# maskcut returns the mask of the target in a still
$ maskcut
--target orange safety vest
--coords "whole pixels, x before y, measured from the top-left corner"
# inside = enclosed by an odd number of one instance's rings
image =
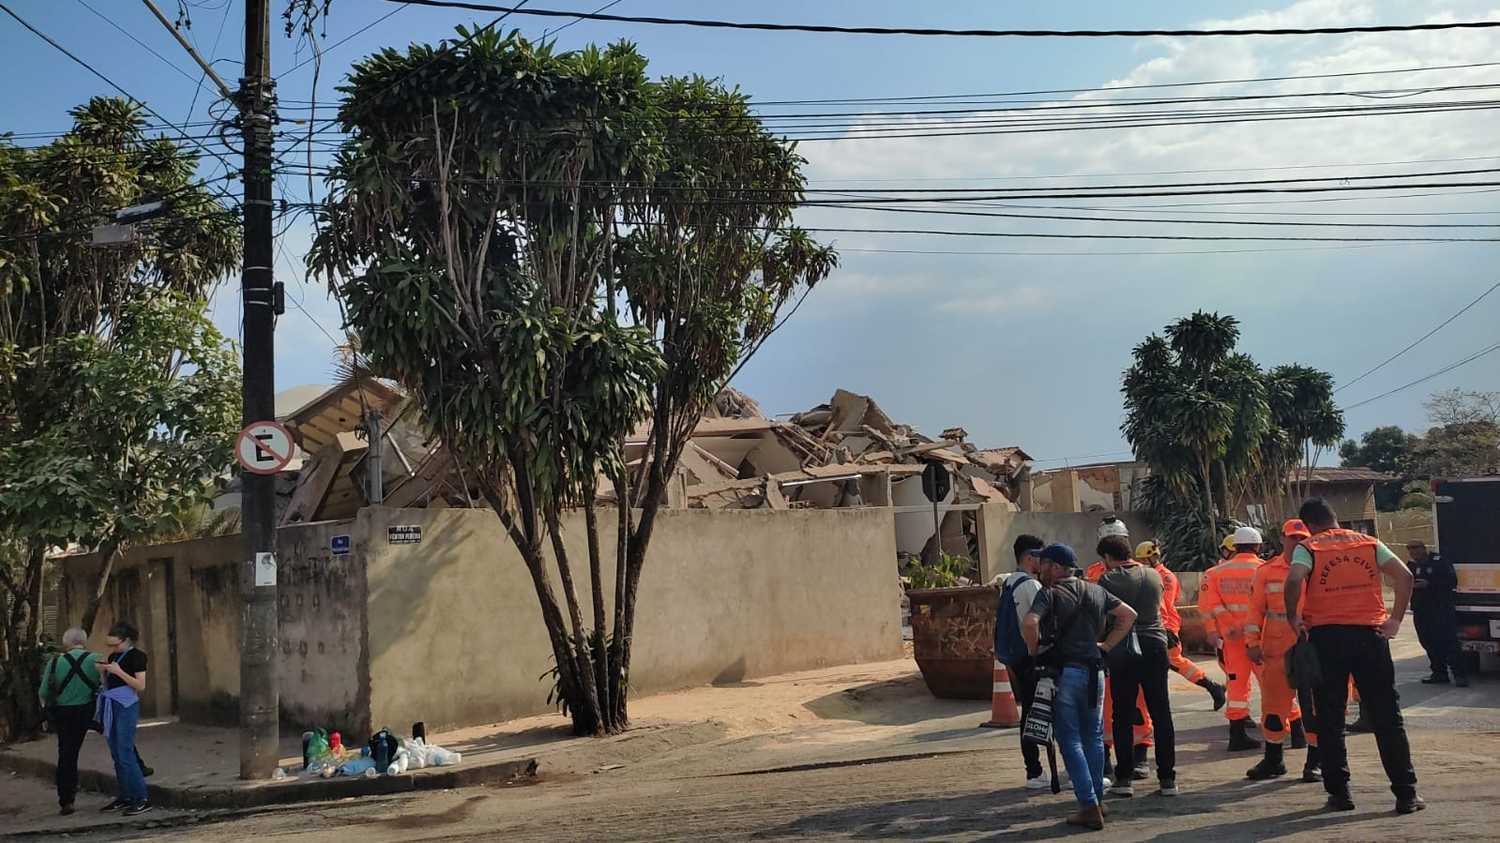
[[[1090,565],[1085,574],[1085,579],[1090,582],[1097,583],[1107,571],[1107,565],[1101,560]]]
[[[1220,635],[1227,638],[1230,630],[1242,630],[1247,622],[1252,579],[1261,564],[1260,557],[1250,553],[1236,555],[1206,571],[1199,596],[1199,611],[1208,623],[1212,623]]]
[[[1284,553],[1264,562],[1255,573],[1252,583],[1249,617],[1246,627],[1246,641],[1248,646],[1262,648],[1267,656],[1275,658],[1285,654],[1297,640],[1297,634],[1291,626],[1285,613],[1284,588],[1290,569],[1288,554]]]
[[[1307,589],[1303,599],[1301,613],[1309,627],[1333,625],[1376,626],[1383,624],[1388,616],[1382,589],[1382,577],[1378,563],[1376,539],[1351,530],[1332,529],[1316,534],[1303,542],[1313,557],[1313,566],[1307,577]]]
[[[1160,609],[1161,619],[1166,629],[1172,633],[1180,635],[1182,623],[1180,615],[1176,607],[1176,603],[1181,594],[1181,587],[1179,579],[1163,563],[1152,566],[1160,576],[1163,584],[1163,591]]]

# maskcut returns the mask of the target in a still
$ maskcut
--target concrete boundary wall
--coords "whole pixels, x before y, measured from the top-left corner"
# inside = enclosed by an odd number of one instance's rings
[[[879,509],[793,511],[662,510],[640,583],[630,685],[635,695],[707,683],[729,683],[788,671],[900,657],[899,599],[892,515]],[[361,511],[358,534],[367,537],[371,725],[401,728],[418,719],[435,728],[494,721],[547,711],[551,656],[530,575],[493,514],[486,510],[391,510],[374,508]],[[583,516],[573,512],[565,520],[565,536],[584,617],[592,618]],[[613,604],[615,512],[600,511],[600,533],[604,543],[606,605]],[[390,527],[421,528],[420,544],[393,544],[387,534]],[[554,568],[551,579],[561,604],[561,587]]]
[[[1081,567],[1085,568],[1097,559],[1098,527],[1105,514],[1098,513],[1012,512],[1002,504],[985,504],[979,511],[977,520],[980,546],[981,580],[987,582],[996,575],[1016,570],[1012,546],[1018,536],[1029,533],[1040,537],[1048,543],[1059,542],[1070,545],[1078,555]],[[1117,515],[1128,527],[1132,544],[1151,538],[1153,534],[1142,512],[1124,512]]]

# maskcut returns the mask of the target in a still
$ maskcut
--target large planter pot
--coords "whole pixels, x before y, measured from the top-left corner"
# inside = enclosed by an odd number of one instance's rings
[[[947,699],[990,700],[993,691],[994,625],[999,588],[987,586],[912,590],[907,593],[910,603],[915,658],[927,686],[934,696]]]
[[[1178,611],[1182,619],[1182,626],[1180,634],[1184,651],[1193,654],[1214,654],[1213,648],[1209,647],[1207,639],[1207,630],[1204,621],[1195,605],[1178,605]]]

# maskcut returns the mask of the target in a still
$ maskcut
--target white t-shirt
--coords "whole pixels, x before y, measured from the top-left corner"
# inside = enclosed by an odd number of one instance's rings
[[[1022,571],[1018,571],[1009,575],[1002,584],[1002,588],[1014,585],[1013,595],[1018,617],[1018,622],[1024,624],[1024,619],[1029,612],[1034,599],[1041,589],[1040,582],[1033,576]]]

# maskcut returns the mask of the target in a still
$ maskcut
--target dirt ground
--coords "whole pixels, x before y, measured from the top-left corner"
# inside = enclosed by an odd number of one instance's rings
[[[906,663],[784,677],[641,702],[659,714],[703,712],[716,703],[727,716],[675,743],[647,730],[641,739],[646,751],[593,756],[580,744],[562,764],[543,759],[543,774],[534,784],[272,809],[236,815],[153,814],[154,824],[73,830],[73,839],[188,840],[270,838],[331,834],[374,842],[511,838],[522,840],[784,840],[838,838],[868,840],[965,840],[1044,839],[1077,833],[1060,822],[1072,806],[1070,794],[1030,793],[1021,788],[1016,732],[977,729],[987,712],[983,705],[932,700]],[[1224,752],[1225,724],[1200,690],[1173,679],[1182,796],[1167,800],[1139,786],[1134,800],[1113,800],[1108,832],[1116,840],[1492,840],[1500,837],[1495,825],[1500,797],[1496,760],[1500,755],[1500,678],[1488,677],[1469,690],[1418,685],[1423,663],[1412,639],[1400,641],[1398,673],[1422,792],[1432,807],[1419,815],[1396,816],[1371,735],[1350,737],[1356,812],[1324,814],[1322,787],[1293,779],[1253,784],[1242,777],[1258,754]],[[35,829],[39,800],[50,809],[50,793],[41,782],[0,782],[0,822],[12,829]]]

